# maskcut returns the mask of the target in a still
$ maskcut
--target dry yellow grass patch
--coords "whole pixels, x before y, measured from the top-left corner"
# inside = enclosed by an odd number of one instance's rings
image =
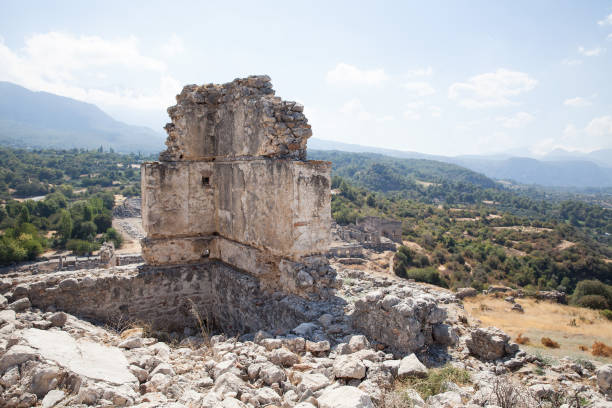
[[[534,339],[539,339],[547,337],[560,344],[560,348],[555,350],[546,349],[552,353],[560,355],[579,355],[590,356],[590,352],[580,351],[579,346],[596,342],[612,343],[612,321],[602,318],[599,311],[548,302],[539,302],[531,298],[517,300],[525,310],[523,314],[510,311],[511,304],[501,299],[480,295],[473,298],[466,298],[464,302],[465,310],[477,319],[481,321],[483,326],[494,326],[503,330],[514,338],[519,334]],[[538,341],[533,341],[530,347],[538,348],[545,351],[545,347]]]

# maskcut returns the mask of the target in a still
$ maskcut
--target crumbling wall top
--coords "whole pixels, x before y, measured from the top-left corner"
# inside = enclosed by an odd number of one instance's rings
[[[275,96],[269,76],[252,76],[243,79],[237,79],[227,84],[186,85],[177,97],[177,104],[167,110],[173,122],[165,126],[168,136],[166,143],[168,149],[160,154],[160,161],[176,161],[229,159],[243,157],[268,157],[306,160],[306,141],[313,133],[303,112],[303,106],[297,102],[285,101]]]

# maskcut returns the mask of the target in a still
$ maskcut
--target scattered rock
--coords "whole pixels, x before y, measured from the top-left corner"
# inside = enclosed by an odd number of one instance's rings
[[[607,394],[612,394],[612,364],[607,364],[597,368],[596,373],[597,383],[602,393]]]
[[[469,287],[465,288],[459,288],[455,294],[456,298],[463,299],[469,297],[474,297],[478,295],[478,291],[476,289]]]
[[[54,313],[48,317],[48,320],[56,327],[63,327],[65,324],[67,320],[67,314],[63,312],[56,312]]]
[[[491,327],[487,328],[478,328],[474,329],[470,332],[470,336],[466,340],[466,344],[471,354],[472,354],[485,360],[496,360],[501,358],[508,354],[512,354],[518,348],[509,343],[510,337],[499,329]]]
[[[344,378],[361,379],[365,377],[366,373],[366,368],[364,364],[357,358],[350,355],[341,355],[336,358],[333,365],[333,371],[334,375],[338,378]]]
[[[325,391],[318,399],[319,408],[374,408],[374,404],[372,402],[370,397],[358,388],[350,386],[343,386]]]
[[[428,372],[426,367],[422,364],[414,353],[413,353],[405,357],[400,361],[398,369],[398,378],[402,379],[408,377],[426,377]]]
[[[41,404],[42,404],[42,408],[51,408],[55,406],[57,404],[63,399],[64,399],[65,395],[64,391],[60,390],[50,390],[44,397]]]
[[[15,311],[16,312],[22,312],[30,308],[31,306],[30,300],[27,298],[22,298],[8,305],[8,308]]]

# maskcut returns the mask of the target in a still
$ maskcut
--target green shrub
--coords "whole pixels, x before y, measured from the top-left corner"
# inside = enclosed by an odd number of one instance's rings
[[[412,388],[418,392],[424,400],[431,396],[447,391],[444,387],[446,383],[451,382],[460,385],[465,385],[471,382],[469,372],[463,369],[457,368],[449,364],[448,364],[443,367],[429,370],[426,378],[408,378],[405,382],[406,388]]]
[[[606,309],[612,305],[612,286],[603,283],[597,280],[583,280],[578,283],[572,296],[572,303],[581,306],[602,309]],[[583,299],[591,295],[588,299],[584,300]],[[588,304],[592,306],[585,306]],[[596,307],[598,305],[601,307]],[[596,296],[598,297],[591,297]]]
[[[439,273],[435,268],[431,267],[426,268],[410,269],[406,271],[405,276],[408,279],[414,279],[415,281],[428,283],[446,288],[448,288],[448,283],[441,277]]]
[[[609,305],[605,297],[598,295],[585,295],[578,299],[579,300],[575,303],[579,306],[594,309],[608,309]]]
[[[600,315],[606,319],[612,321],[612,310],[608,309],[605,309],[600,311]]]
[[[105,234],[105,241],[112,241],[114,244],[115,248],[119,248],[122,244],[123,242],[123,238],[119,232],[116,229],[112,228],[108,228]]]
[[[77,255],[91,255],[91,253],[100,247],[95,243],[77,239],[71,239],[66,243],[66,248],[71,251]]]

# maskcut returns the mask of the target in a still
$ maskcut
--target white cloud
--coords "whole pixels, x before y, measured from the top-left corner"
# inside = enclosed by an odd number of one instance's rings
[[[581,46],[578,49],[579,53],[585,56],[590,57],[600,56],[605,50],[604,48],[598,47],[591,49],[586,49],[585,47]]]
[[[564,103],[565,106],[574,107],[584,107],[592,105],[591,101],[586,98],[582,97],[576,97],[574,98],[570,98],[565,100]]]
[[[609,35],[608,33],[607,40],[612,40],[612,33],[610,33]]]
[[[604,148],[612,148],[612,116],[607,115],[594,118],[582,129],[573,124],[566,125],[562,136],[563,145],[575,150],[588,151]]]
[[[141,53],[138,39],[133,36],[122,38],[105,39],[97,36],[76,36],[66,33],[51,32],[44,34],[37,34],[26,38],[24,47],[18,51],[12,50],[0,41],[0,79],[16,83],[33,90],[41,90],[97,104],[103,108],[116,107],[125,107],[141,110],[157,110],[161,111],[174,102],[174,97],[180,90],[180,83],[168,74],[165,62]]]
[[[612,137],[612,116],[608,115],[596,118],[595,118],[588,123],[584,130],[590,135],[596,137]]]
[[[338,63],[336,67],[327,73],[326,78],[329,83],[339,84],[342,83],[368,85],[379,85],[386,81],[389,78],[383,69],[363,70],[351,65],[343,63]]]
[[[384,122],[389,121],[394,119],[392,115],[377,116],[366,110],[364,106],[360,100],[355,98],[348,101],[340,108],[340,112],[345,115],[352,117],[358,120],[365,121],[371,121]]]
[[[419,120],[421,117],[421,113],[417,111],[408,109],[409,110],[407,110],[403,112],[403,116],[405,119],[412,120]]]
[[[174,33],[161,45],[161,50],[162,54],[166,57],[173,57],[178,55],[184,52],[185,48],[184,43],[181,37]]]
[[[411,103],[406,104],[406,109],[403,113],[403,117],[409,120],[417,120],[421,118],[428,113],[432,117],[436,118],[441,116],[442,109],[437,106],[427,105],[422,101],[409,102]]]
[[[407,71],[406,76],[409,77],[415,77],[430,76],[434,73],[432,67],[428,67],[426,68],[420,68],[412,70]]]
[[[610,14],[602,20],[597,23],[601,26],[609,25],[612,25],[612,14]]]
[[[407,90],[410,96],[417,97],[422,97],[434,94],[436,91],[430,84],[426,82],[409,82],[402,84],[402,87]]]
[[[442,112],[442,110],[440,107],[434,106],[430,106],[429,108],[431,116],[435,118],[440,117]]]
[[[530,77],[527,73],[512,71],[505,69],[498,69],[497,71],[478,75],[472,77],[465,82],[454,83],[449,88],[448,94],[450,99],[458,101],[460,105],[469,108],[484,108],[506,106],[516,104],[510,98],[532,90],[537,85],[538,81]]]
[[[534,116],[526,112],[518,112],[513,115],[506,117],[499,117],[495,119],[502,124],[500,126],[511,129],[516,129],[524,127],[530,123],[534,120]]]
[[[564,59],[562,62],[563,65],[574,66],[582,64],[582,60],[578,59]]]

